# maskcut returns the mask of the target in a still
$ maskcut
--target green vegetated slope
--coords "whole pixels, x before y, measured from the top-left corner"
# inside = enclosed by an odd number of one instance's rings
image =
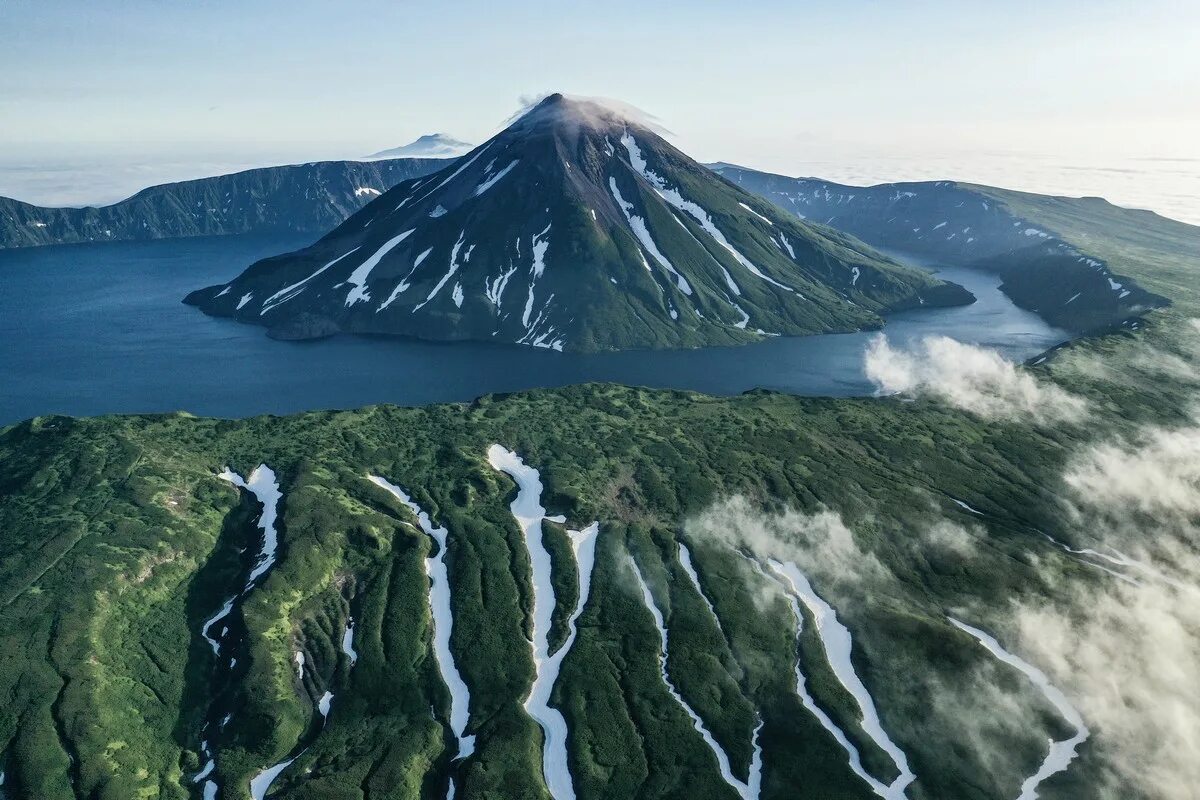
[[[746,558],[757,534],[787,509],[828,525],[827,567],[813,582],[853,634],[852,662],[914,774],[911,798],[1011,798],[1068,726],[1020,674],[1002,668],[945,617],[952,611],[985,628],[1000,629],[1013,602],[1049,600],[1111,579],[1043,539],[1072,529],[1062,498],[1063,464],[1084,446],[1145,424],[1188,420],[1196,375],[1163,368],[1190,355],[1182,333],[1199,308],[1189,258],[1171,235],[1102,239],[1089,229],[1099,254],[1123,252],[1129,275],[1174,304],[1104,337],[1074,342],[1029,371],[1090,400],[1092,413],[1081,423],[1042,426],[987,421],[931,400],[806,399],[761,392],[728,399],[597,385],[482,399],[472,404],[413,409],[387,407],[230,421],[177,416],[33,419],[0,432],[0,767],[9,798],[200,798],[201,734],[207,721],[233,714],[212,739],[221,798],[247,798],[250,778],[268,765],[297,756],[272,785],[272,796],[302,798],[444,797],[452,777],[459,797],[544,797],[541,731],[522,707],[535,673],[529,643],[533,605],[529,552],[508,509],[516,487],[485,460],[488,445],[501,442],[542,472],[544,506],[574,528],[601,522],[591,592],[551,701],[567,719],[569,765],[581,798],[735,798],[708,746],[659,675],[659,636],[637,586],[634,563],[650,588],[671,637],[667,673],[744,781],[760,744],[763,798],[867,798],[874,794],[794,689],[797,661],[815,702],[849,737],[875,781],[892,781],[898,765],[868,738],[855,704],[836,679],[808,612],[798,642],[789,604]],[[434,548],[409,510],[366,478],[372,473],[400,484],[448,532],[455,656],[470,693],[474,754],[456,763],[448,691],[433,656],[426,561]],[[229,620],[237,666],[219,671],[200,629],[242,582],[259,541],[257,503],[216,476],[225,465],[246,476],[260,463],[273,467],[281,485],[278,560]],[[1109,771],[1105,732],[1094,731],[1074,765],[1039,788],[1043,798],[1093,798],[1100,780],[1120,797],[1150,796]],[[555,594],[566,609],[578,590],[563,526],[547,523],[544,536],[556,567]],[[927,532],[948,521],[964,530],[971,547],[938,547]],[[705,596],[698,594],[684,571],[681,544],[688,547]],[[339,644],[352,616],[356,664]],[[315,708],[326,691],[335,695],[327,723]],[[1077,235],[1065,210],[1054,226],[1063,237]],[[559,611],[551,641],[562,641],[566,623]],[[299,681],[295,653],[308,665]]]
[[[902,253],[936,265],[969,266],[994,272],[1003,278],[1002,290],[1019,306],[1037,313],[1053,325],[1075,332],[1096,332],[1165,305],[1171,293],[1156,293],[1138,279],[1138,261],[1151,252],[1168,254],[1169,259],[1200,258],[1200,229],[1144,211],[1121,208],[1099,198],[1069,198],[1018,192],[951,181],[896,183],[865,187],[847,186],[813,178],[791,178],[718,163],[712,169],[738,185],[815,224],[835,227],[892,253]]]
[[[1121,270],[1151,292],[1170,299],[1170,305],[1114,327],[1111,334],[1068,342],[1055,352],[1051,364],[1056,378],[1078,393],[1121,412],[1131,419],[1153,419],[1165,408],[1186,407],[1191,396],[1188,382],[1196,376],[1189,333],[1200,311],[1200,228],[1149,212],[1125,209],[1098,198],[1060,198],[991,188],[981,189],[1023,216],[1035,216],[1066,241],[1089,252],[1111,264],[1121,264]]]
[[[194,796],[200,725],[213,700],[212,654],[198,631],[238,581],[239,549],[253,549],[255,504],[214,475],[226,464],[244,475],[263,462],[277,471],[282,489],[279,560],[244,608],[230,724],[216,740],[223,797],[246,797],[249,777],[309,740],[310,748],[278,779],[273,790],[287,797],[439,797],[452,773],[465,797],[542,797],[540,731],[520,707],[534,674],[526,638],[532,602],[527,552],[508,509],[514,485],[485,462],[487,445],[502,442],[543,471],[544,505],[576,527],[598,519],[602,529],[591,593],[554,697],[570,725],[570,761],[580,797],[732,797],[704,743],[658,677],[656,632],[634,586],[628,558],[635,559],[663,609],[672,638],[668,672],[745,777],[756,718],[763,723],[764,797],[868,797],[870,792],[794,692],[796,645],[788,607],[727,542],[687,532],[685,520],[736,494],[756,509],[837,510],[858,544],[898,578],[871,595],[821,586],[855,635],[854,663],[918,777],[912,797],[1006,797],[1037,764],[1045,739],[1062,729],[1034,692],[1011,679],[1014,708],[1026,707],[1034,722],[997,723],[993,752],[980,752],[964,727],[973,700],[965,675],[985,656],[945,622],[945,609],[1052,591],[1034,565],[1048,560],[1076,581],[1103,578],[1062,557],[1035,532],[1060,526],[1055,476],[1078,431],[989,424],[925,401],[800,399],[761,392],[725,401],[697,395],[588,385],[418,410],[387,407],[232,422],[188,417],[38,418],[3,433],[0,685],[5,699],[0,727],[9,791],[42,798]],[[470,730],[479,737],[475,755],[456,765],[446,721],[448,697],[431,656],[425,559],[431,547],[408,511],[365,478],[370,472],[402,484],[449,534],[455,652],[472,694]],[[814,696],[854,736],[858,715],[830,673],[810,627],[799,652]],[[981,557],[918,548],[919,532],[945,516],[977,526]],[[687,540],[719,626],[681,572],[677,543]],[[895,774],[890,760],[857,735],[868,769],[885,781]],[[337,643],[352,613],[359,659],[352,669]],[[315,720],[314,700],[327,689],[336,697],[327,727]],[[292,658],[304,651],[312,672],[299,685]],[[974,519],[950,499],[960,498],[989,516]]]
[[[1070,243],[1088,250],[1109,263],[1120,265],[1147,288],[1195,311],[1197,298],[1196,266],[1200,256],[1200,228],[1164,217],[1150,211],[1122,208],[1100,198],[1066,198],[978,186],[974,190],[1002,201],[1016,216],[1040,220],[1050,229]]]

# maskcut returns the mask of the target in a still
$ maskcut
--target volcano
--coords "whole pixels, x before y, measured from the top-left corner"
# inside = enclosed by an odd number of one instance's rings
[[[210,314],[263,325],[277,338],[312,338],[341,332],[404,335],[434,340],[482,340],[572,351],[740,345],[774,335],[799,335],[878,328],[887,311],[973,302],[967,290],[889,259],[852,236],[800,220],[721,177],[665,141],[650,124],[601,102],[554,94],[539,102],[496,136],[434,174],[397,184],[307,249],[261,260],[230,282],[195,291],[184,300]]]

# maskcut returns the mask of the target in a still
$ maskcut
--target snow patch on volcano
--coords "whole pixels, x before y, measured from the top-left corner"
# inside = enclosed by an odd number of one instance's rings
[[[669,187],[664,179],[649,169],[647,164],[634,137],[626,129],[620,140],[626,149],[632,167],[647,180],[659,195],[668,203],[692,217],[709,236],[720,246],[732,255],[736,261],[757,277],[783,290],[798,294],[795,289],[768,276],[732,245],[722,232],[717,228],[708,212],[697,204],[684,198],[678,189]]]
[[[312,273],[307,277],[301,280],[281,289],[266,299],[263,303],[260,315],[264,315],[275,307],[289,301],[302,292],[308,283],[347,257],[358,251],[361,247],[356,247],[333,259]]]
[[[366,288],[366,282],[371,272],[389,252],[415,232],[415,229],[410,229],[399,234],[386,242],[372,254],[369,258],[356,268],[345,281],[353,287],[348,293],[345,302],[347,308],[358,302],[365,302],[371,298]]]
[[[504,177],[519,163],[519,159],[515,159],[496,174],[486,179],[476,187],[472,196],[480,196],[492,187]]]
[[[609,181],[611,192],[618,206],[623,213],[630,229],[647,252],[665,269],[676,278],[678,288],[689,296],[693,293],[690,284],[675,268],[660,250],[649,231],[643,218],[633,213],[635,209],[633,205],[624,199],[617,185],[615,177],[610,176]]]
[[[453,275],[459,270],[460,266],[458,256],[464,242],[465,230],[462,230],[457,240],[451,251],[450,262],[448,270],[429,293],[424,301],[413,308],[412,313],[416,312],[433,300]]]

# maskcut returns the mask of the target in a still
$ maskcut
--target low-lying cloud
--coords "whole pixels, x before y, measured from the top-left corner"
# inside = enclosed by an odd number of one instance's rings
[[[1143,430],[1133,441],[1117,440],[1094,445],[1073,461],[1064,478],[1071,491],[1078,515],[1100,514],[1107,526],[1120,525],[1126,528],[1144,524],[1143,514],[1160,525],[1169,524],[1177,533],[1190,529],[1192,520],[1200,514],[1200,427],[1168,428],[1152,427]]]
[[[1070,765],[1096,799],[1117,800],[1138,796],[1184,800],[1200,785],[1200,512],[1200,410],[1190,421],[1178,426],[1146,425],[1084,443],[1064,463],[1056,493],[1066,510],[1053,534],[1076,549],[1055,555],[1041,538],[1029,535],[1029,589],[1016,596],[979,596],[966,585],[959,600],[964,617],[993,632],[1005,647],[1045,672],[1082,714],[1093,736],[1088,746],[1096,758]],[[935,510],[921,530],[880,542],[852,529],[836,511],[768,513],[740,496],[719,504],[685,525],[686,535],[753,550],[756,555],[796,561],[830,601],[924,605],[899,572],[898,558],[936,555],[973,560],[992,557],[986,529],[939,520]],[[907,348],[894,348],[880,335],[867,350],[866,371],[881,391],[931,396],[985,418],[1047,423],[1080,419],[1087,403],[988,350],[933,336]],[[933,698],[929,712],[942,720],[961,720],[963,741],[985,761],[1004,771],[1014,768],[1003,742],[1014,736],[1035,736],[1028,701],[1038,690],[1014,691],[1011,670],[996,662],[982,661],[978,672],[962,681],[940,674],[933,663],[922,680]],[[1173,353],[1147,352],[1139,364],[1168,378],[1194,377],[1200,360],[1200,323],[1192,320]],[[1080,563],[1078,570],[1062,562],[1065,557]]]
[[[928,336],[906,349],[893,348],[886,335],[880,334],[871,340],[865,354],[865,372],[881,394],[929,395],[940,399],[953,406],[985,418],[1046,424],[1076,421],[1082,417],[1087,407],[1085,401],[1048,382],[1039,380],[993,350],[962,343],[944,336]]]
[[[1166,342],[1161,336],[1152,343],[1145,340],[1123,342],[1121,346],[1123,357],[1115,363],[1102,353],[1093,351],[1071,352],[1068,357],[1058,362],[1058,373],[1066,375],[1077,374],[1085,379],[1109,384],[1142,387],[1159,383],[1164,379],[1170,382],[1181,384],[1185,390],[1192,390],[1200,383],[1200,320],[1193,318],[1171,327]]]
[[[748,549],[761,559],[773,558],[783,561],[795,561],[818,582],[861,585],[865,581],[877,582],[890,574],[876,556],[860,547],[853,533],[836,511],[824,510],[811,514],[789,509],[773,514],[756,509],[744,496],[735,496],[717,504],[685,524],[686,533],[697,540],[722,543],[734,549]]]
[[[1061,492],[1069,511],[1066,529],[1054,531],[1077,546],[1126,558],[1124,565],[1087,555],[1065,556],[1120,572],[1128,581],[1103,572],[1063,572],[1062,563],[1031,537],[1030,547],[1042,556],[1031,563],[1049,594],[1010,602],[1006,597],[963,597],[967,617],[995,633],[1004,646],[1047,673],[1081,713],[1092,733],[1096,757],[1086,778],[1093,797],[1120,800],[1140,792],[1149,797],[1188,798],[1200,781],[1200,601],[1200,446],[1200,424],[1176,428],[1147,427],[1135,435],[1104,440],[1081,449],[1063,468]],[[835,510],[766,512],[742,496],[719,503],[684,525],[688,538],[752,550],[757,556],[796,561],[830,601],[895,604],[908,595],[891,560],[883,562]],[[968,683],[949,681],[931,664],[924,681],[940,721],[962,720],[961,736],[984,762],[1003,770],[1034,769],[1037,763],[1014,765],[1002,744],[1008,737],[1032,735],[1029,700],[1038,694],[1033,686],[1011,695],[1010,669],[986,660]],[[935,518],[926,525],[887,546],[893,557],[939,553],[972,559],[988,557],[985,531]],[[1084,769],[1078,761],[1069,770]]]
[[[1200,783],[1200,702],[1196,690],[1200,676],[1200,607],[1194,595],[1184,598],[1175,586],[1150,580],[1136,586],[1112,579],[1102,586],[1076,587],[1066,600],[1054,605],[1018,605],[1012,617],[1020,654],[1052,675],[1078,708],[1095,733],[1102,760],[1118,780],[1109,781],[1108,798],[1124,798],[1129,788],[1138,788],[1149,797],[1187,799]]]
[[[1122,573],[1128,580],[1104,579],[1058,586],[1063,595],[1053,603],[1026,603],[1016,606],[1012,619],[1022,652],[1054,674],[1096,731],[1103,760],[1117,777],[1107,797],[1124,798],[1131,786],[1152,797],[1189,798],[1200,782],[1200,634],[1200,423],[1172,428],[1146,425],[1131,435],[1093,443],[1068,462],[1062,478],[1075,544],[1116,558],[1115,562],[1088,555],[1080,558]]]

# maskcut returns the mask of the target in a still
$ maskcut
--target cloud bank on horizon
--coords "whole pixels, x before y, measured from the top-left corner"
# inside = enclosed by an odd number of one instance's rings
[[[971,169],[969,161],[947,164],[947,153],[990,157],[1013,152],[1060,159],[1048,166],[1112,165],[1117,156],[1200,160],[1200,114],[1177,98],[1195,94],[1200,58],[1190,39],[1200,20],[1200,6],[1155,0],[1137,5],[1062,0],[1038,6],[1036,27],[1009,7],[936,2],[902,5],[760,3],[733,5],[640,4],[619,0],[608,15],[532,0],[500,7],[477,0],[419,7],[361,0],[351,14],[332,2],[265,0],[232,14],[220,4],[162,4],[138,0],[106,7],[77,0],[48,4],[19,0],[7,4],[0,32],[0,68],[7,77],[1,104],[0,152],[25,163],[60,163],[71,157],[115,162],[151,156],[156,160],[301,161],[372,153],[437,129],[469,141],[482,141],[522,91],[547,89],[620,98],[657,114],[679,137],[677,144],[704,161],[724,160],[764,169],[854,182],[943,177],[1020,184],[1011,187],[1112,195],[1123,184],[1098,172],[1058,172],[1057,184],[1037,183],[1044,170]],[[1196,172],[1155,194],[1162,204],[1196,186]],[[1161,180],[1190,167],[1177,161],[1141,164]],[[273,142],[271,154],[250,159],[258,142]],[[451,30],[457,56],[442,57]],[[16,184],[0,172],[0,195]],[[1002,67],[1014,63],[1031,65],[1026,73]]]

